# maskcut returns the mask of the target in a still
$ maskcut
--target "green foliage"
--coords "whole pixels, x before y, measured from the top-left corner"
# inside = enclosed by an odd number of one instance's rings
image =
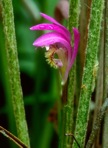
[[[29,129],[31,147],[46,148],[50,148],[53,135],[54,135],[54,128],[53,124],[49,121],[48,117],[50,110],[54,105],[59,98],[59,91],[58,86],[59,81],[57,82],[56,76],[58,76],[58,72],[49,67],[44,57],[44,49],[36,49],[32,45],[34,40],[42,33],[38,32],[32,32],[28,29],[32,26],[42,21],[39,13],[42,12],[46,13],[49,15],[53,15],[55,6],[58,1],[50,1],[49,4],[47,0],[42,2],[33,0],[27,1],[17,1],[13,0],[14,17],[16,38],[17,42],[18,58],[20,66],[21,86],[22,84],[23,95],[25,106],[26,116]],[[5,68],[7,64],[4,57],[5,53],[4,46],[4,42],[3,24],[0,23],[0,49],[0,57],[1,63],[0,67],[1,71],[0,76],[1,96],[2,102],[1,100],[0,118],[1,116],[0,124],[5,127],[9,130],[16,135],[15,121],[12,108],[12,105],[10,101],[10,92],[8,91],[6,74]],[[0,142],[0,147],[16,147],[12,142],[9,145],[8,141],[4,143],[1,139]],[[11,75],[16,71],[11,67]],[[18,99],[18,93],[14,96]],[[14,81],[15,85],[18,82]],[[22,131],[24,135],[24,133],[22,127]],[[10,59],[12,60],[12,55]],[[10,36],[14,34],[10,34]],[[18,88],[17,91],[18,92]]]
[[[29,136],[30,138],[30,144],[31,148],[56,148],[59,144],[59,148],[76,148],[79,146],[73,137],[73,134],[81,147],[85,147],[85,143],[87,142],[89,136],[88,131],[92,129],[87,128],[89,122],[93,123],[92,119],[88,122],[90,111],[90,103],[95,102],[95,98],[96,88],[95,81],[96,77],[95,72],[96,63],[98,59],[98,55],[101,26],[104,4],[104,0],[94,0],[85,2],[84,0],[70,0],[68,27],[71,33],[73,27],[79,28],[81,37],[78,57],[76,62],[70,72],[67,84],[61,89],[58,71],[50,67],[47,63],[45,57],[45,52],[44,48],[37,49],[32,45],[34,40],[45,32],[39,31],[31,31],[29,28],[34,25],[45,22],[40,15],[40,11],[54,17],[55,8],[59,0],[19,0],[21,1],[12,0],[14,16],[13,18],[11,0],[1,0],[0,3],[0,64],[0,126],[4,127],[17,136],[26,144],[29,146]],[[103,82],[105,86],[105,94],[100,94],[107,97],[107,80],[108,54],[107,50],[108,40],[108,15],[106,11],[104,27],[106,24],[106,27],[103,34],[102,43],[105,37],[104,43],[105,47],[105,62],[106,65],[105,70],[105,82]],[[16,148],[15,144],[1,137],[0,142],[0,147]],[[104,146],[108,142],[103,139]],[[107,119],[104,126],[107,129]],[[105,134],[107,138],[108,131],[106,130]],[[106,1],[107,6],[105,10],[107,10],[108,4],[107,0]],[[90,100],[93,94],[93,102]],[[63,95],[61,100],[61,91]],[[6,136],[6,132],[2,134]],[[99,76],[103,79],[104,76]],[[6,48],[4,47],[6,42]],[[103,115],[106,112],[102,112]],[[101,118],[99,113],[99,119]],[[26,120],[24,119],[26,114]],[[27,124],[28,126],[28,132],[27,129]],[[94,107],[93,110],[95,112]],[[2,1],[2,8],[1,6]],[[72,42],[73,44],[73,37]]]

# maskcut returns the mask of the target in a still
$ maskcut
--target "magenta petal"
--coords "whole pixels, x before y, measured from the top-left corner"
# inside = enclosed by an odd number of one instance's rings
[[[52,45],[56,43],[60,43],[62,45],[68,50],[70,51],[71,46],[70,45],[68,41],[67,40],[66,41],[64,37],[63,39],[63,37],[60,33],[54,32],[51,32],[47,33],[41,36],[37,39],[35,41],[33,44],[35,46],[39,47],[43,46],[41,47]]]
[[[67,80],[69,72],[72,66],[77,55],[79,42],[80,40],[80,36],[79,31],[75,28],[73,28],[74,38],[74,46],[72,54],[71,60],[68,59],[68,65],[66,71],[64,75],[64,77],[62,81],[62,85],[63,83],[64,85]]]
[[[53,18],[43,13],[40,13],[42,17],[51,22],[58,25],[62,25],[60,24]]]
[[[57,32],[61,34],[65,37],[67,41],[70,41],[70,39],[67,35],[63,28],[62,28],[59,26],[55,24],[41,23],[43,24],[36,25],[30,28],[30,30],[52,30]]]
[[[42,23],[43,24],[39,24],[31,27],[30,30],[56,30],[56,26],[54,24]],[[60,28],[59,26],[58,29]]]
[[[72,57],[70,64],[70,68],[72,66],[77,55],[79,42],[80,40],[80,36],[79,31],[75,28],[73,28],[74,38],[74,46],[73,50]]]
[[[43,13],[40,13],[42,17],[51,22],[61,27],[64,31],[68,38],[71,39],[71,35],[69,31],[62,25],[59,23],[53,18]]]

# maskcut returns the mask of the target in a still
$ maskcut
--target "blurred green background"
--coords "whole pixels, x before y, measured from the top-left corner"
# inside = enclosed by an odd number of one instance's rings
[[[40,15],[40,11],[54,17],[54,11],[55,7],[59,0],[18,0],[20,1],[13,0],[14,16],[15,22],[16,36],[18,51],[19,62],[20,66],[21,78],[21,83],[23,91],[25,107],[27,121],[29,130],[31,146],[33,148],[56,148],[58,144],[57,113],[57,103],[59,99],[59,80],[58,71],[50,67],[47,63],[44,56],[45,49],[37,49],[32,45],[35,39],[43,33],[42,31],[30,31],[29,28],[34,25],[44,22],[44,19]],[[4,38],[2,22],[1,9],[0,12],[0,125],[4,127],[17,136],[16,132],[15,123],[11,103],[8,96],[8,91],[6,85],[7,85],[5,75],[6,71],[5,70],[5,62],[3,56],[4,52]],[[15,144],[7,139],[2,135],[0,135],[0,147],[17,148]]]

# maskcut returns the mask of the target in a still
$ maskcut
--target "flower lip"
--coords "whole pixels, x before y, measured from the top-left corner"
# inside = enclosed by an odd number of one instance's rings
[[[59,57],[57,55],[57,51],[58,51],[56,46],[49,46],[49,49],[48,47],[49,50],[46,50],[45,55],[46,58],[48,63],[53,67],[56,68],[64,66],[63,65],[62,60],[61,62],[61,58],[60,60]],[[46,46],[46,48],[47,48],[47,47]]]

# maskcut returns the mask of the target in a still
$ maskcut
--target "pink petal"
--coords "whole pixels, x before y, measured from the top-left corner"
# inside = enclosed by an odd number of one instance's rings
[[[39,24],[34,26],[29,29],[32,30],[52,30],[57,32],[63,35],[66,39],[66,40],[70,42],[70,40],[65,32],[65,31],[62,27],[55,24],[41,23],[43,24]]]
[[[79,31],[75,28],[73,28],[74,38],[74,46],[72,55],[71,59],[72,60],[68,59],[68,65],[66,71],[64,75],[64,77],[62,81],[63,86],[67,80],[69,72],[74,62],[77,55],[79,42],[80,40],[80,36]]]
[[[63,37],[60,33],[54,32],[50,32],[48,33],[47,33],[41,36],[37,39],[34,41],[33,45],[38,47],[42,47],[51,45],[57,43],[58,43],[64,46],[68,51],[69,49],[69,52],[70,52],[69,48],[70,50],[71,46],[68,41],[64,38]]]
[[[47,20],[55,24],[60,25],[62,24],[60,24],[53,18],[43,13],[40,13],[41,16]],[[64,27],[64,26],[63,25],[63,27]]]
[[[40,13],[42,17],[51,22],[61,27],[62,28],[69,39],[70,41],[71,39],[71,35],[69,31],[62,25],[59,23],[53,18],[43,13]]]

